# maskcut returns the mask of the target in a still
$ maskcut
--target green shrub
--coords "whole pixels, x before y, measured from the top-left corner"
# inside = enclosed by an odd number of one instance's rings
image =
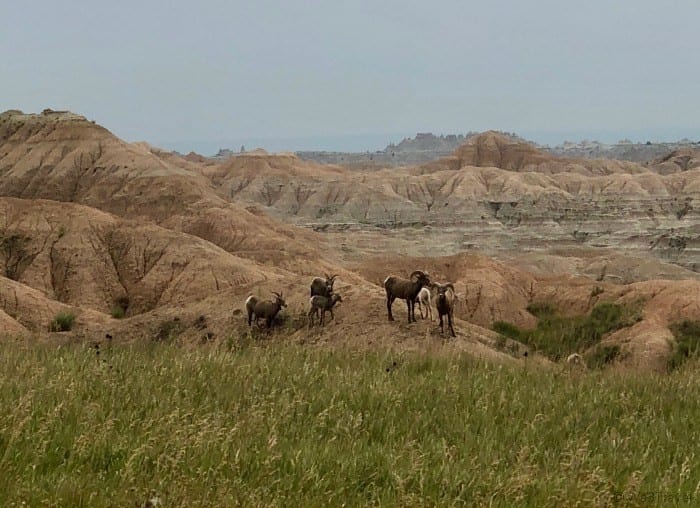
[[[500,321],[494,323],[493,329],[506,337],[523,342],[553,360],[557,361],[571,353],[585,350],[600,342],[605,334],[630,325],[636,321],[638,313],[635,306],[625,307],[618,304],[605,302],[597,305],[588,316],[565,317],[556,315],[554,307],[545,303],[531,304],[527,310],[534,315],[538,316],[538,323],[535,329],[523,330],[510,323]]]
[[[591,353],[587,355],[586,362],[588,367],[600,369],[603,368],[617,359],[620,354],[620,349],[619,345],[608,345],[604,346],[597,346]]]
[[[610,331],[621,328],[623,312],[623,308],[621,305],[608,302],[604,302],[597,305],[592,309],[590,317],[593,323],[595,323],[596,327]]]
[[[110,312],[110,313],[113,318],[118,319],[122,319],[124,318],[126,313],[124,309],[123,308],[118,306],[113,306]]]
[[[540,303],[532,303],[527,306],[526,310],[533,315],[538,318],[543,318],[555,315],[555,308],[551,304],[539,302]]]
[[[114,305],[110,312],[113,318],[120,319],[125,317],[130,305],[130,299],[128,295],[123,295],[116,298]]]
[[[493,323],[493,330],[508,338],[516,340],[520,340],[522,335],[523,331],[515,325],[508,322],[502,321],[497,321]],[[503,344],[505,347],[505,342]]]
[[[668,366],[669,370],[674,370],[679,367],[689,359],[700,356],[700,321],[685,320],[685,321],[671,325],[670,329],[674,336],[675,340],[672,354],[668,361]]]
[[[182,332],[184,328],[179,317],[176,317],[172,319],[163,321],[158,326],[154,339],[156,342],[171,341],[179,336]]]
[[[76,317],[73,313],[69,312],[59,312],[49,326],[49,330],[52,332],[61,332],[70,331],[74,323]]]

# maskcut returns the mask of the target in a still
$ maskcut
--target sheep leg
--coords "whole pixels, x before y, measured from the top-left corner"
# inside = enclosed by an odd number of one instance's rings
[[[325,315],[326,311],[327,310],[323,309],[319,312],[321,312],[320,323],[321,326],[325,326]]]
[[[439,325],[441,330],[441,334],[444,334],[444,330],[443,315],[441,314],[439,314]]]
[[[334,319],[333,309],[331,309],[333,308],[329,309],[330,315],[331,317],[329,321]]]
[[[308,326],[310,329],[313,325],[313,319],[314,313],[315,313],[313,308],[309,311],[308,316]]]
[[[411,315],[412,306],[412,302],[410,298],[408,298],[406,299],[408,314],[408,323],[410,323],[412,322]]]
[[[456,335],[453,328],[452,317],[452,313],[448,313],[448,323],[449,329],[451,333],[452,337],[456,337]]]
[[[250,327],[251,325],[253,313],[254,312],[248,311],[248,326]]]
[[[387,300],[388,320],[390,321],[394,321],[391,308],[393,303],[395,299],[395,297],[387,295]]]

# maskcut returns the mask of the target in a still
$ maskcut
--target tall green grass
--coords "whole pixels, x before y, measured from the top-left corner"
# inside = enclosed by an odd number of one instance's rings
[[[672,324],[670,328],[675,340],[672,353],[668,361],[668,367],[670,371],[678,368],[690,359],[700,356],[700,321],[685,320],[680,322]]]
[[[388,353],[337,351],[287,345],[249,346],[233,351],[211,347],[189,349],[163,343],[115,347],[98,355],[89,346],[27,346],[5,342],[0,347],[0,506],[141,506],[154,495],[166,506],[430,506],[434,505],[555,506],[651,506],[698,505],[700,478],[698,422],[700,418],[700,379],[694,362],[668,376],[623,376],[598,372],[576,377],[523,365],[506,367],[476,361],[467,357],[393,356]]]

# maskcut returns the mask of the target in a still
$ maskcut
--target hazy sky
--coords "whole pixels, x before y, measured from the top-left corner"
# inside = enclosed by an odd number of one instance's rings
[[[33,113],[48,107],[82,113],[129,141],[146,140],[162,147],[211,153],[221,146],[264,145],[271,149],[375,149],[418,131],[446,133],[491,129],[512,131],[541,142],[555,143],[567,138],[594,137],[612,142],[624,136],[637,140],[689,137],[700,140],[700,3],[696,0],[629,0],[353,1],[197,1],[20,1],[0,0],[0,110],[18,109]]]

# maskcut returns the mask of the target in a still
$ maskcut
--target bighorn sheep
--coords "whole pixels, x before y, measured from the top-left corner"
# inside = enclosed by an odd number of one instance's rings
[[[415,301],[418,294],[423,287],[430,284],[430,280],[428,275],[422,271],[416,270],[410,276],[409,280],[393,276],[387,277],[384,282],[384,287],[386,291],[387,301],[388,321],[394,321],[391,308],[394,301],[397,298],[406,300],[408,311],[408,323],[416,322],[415,315]]]
[[[329,297],[333,290],[334,281],[337,276],[336,274],[330,276],[326,273],[326,278],[325,280],[319,277],[314,278],[311,283],[310,290],[311,288],[310,296],[321,295],[319,296]]]
[[[319,325],[324,326],[325,324],[325,313],[328,311],[331,315],[331,319],[334,319],[333,308],[337,302],[342,302],[342,298],[339,294],[333,293],[330,297],[315,295],[311,297],[309,301],[310,305],[310,309],[308,315],[310,328],[313,324],[313,317],[316,316],[318,317],[320,312]]]
[[[585,362],[582,356],[577,353],[573,353],[566,358],[566,362],[570,370],[576,367],[586,369],[587,367]]]
[[[444,333],[444,327],[443,316],[447,315],[448,325],[452,337],[456,337],[453,327],[453,315],[454,303],[456,296],[454,287],[452,283],[442,284],[436,284],[433,284],[437,291],[436,308],[438,312],[441,333]],[[448,296],[448,289],[452,291]]]
[[[259,318],[265,318],[267,327],[271,328],[272,322],[275,317],[282,308],[287,306],[287,305],[281,293],[272,292],[276,299],[260,301],[257,297],[252,295],[247,298],[245,304],[248,317],[248,324],[250,327],[253,316],[255,316],[255,321],[257,325]]]
[[[430,321],[433,322],[433,316],[431,302],[431,290],[427,287],[423,287],[419,292],[415,302],[418,306],[422,320],[429,316]],[[427,309],[424,317],[423,308]]]

